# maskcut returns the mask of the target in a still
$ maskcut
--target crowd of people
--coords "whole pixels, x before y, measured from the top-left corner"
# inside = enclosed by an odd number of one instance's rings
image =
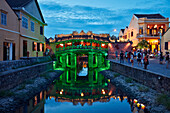
[[[132,52],[134,51],[121,51],[119,55],[118,54],[118,53],[119,52],[115,51],[115,57],[118,61],[119,58],[120,62],[120,63],[124,63],[124,61],[125,61],[133,66],[134,66],[134,60],[138,60],[137,61],[138,66],[142,66],[140,67],[144,66],[144,69],[147,69],[147,67],[149,64],[149,52],[147,51],[143,51],[140,50],[136,51]],[[168,67],[168,66],[170,63],[169,57],[169,53],[167,51],[166,54],[167,55],[163,56],[162,51],[159,56],[160,62],[160,64],[164,64],[165,61],[166,67],[167,69]]]

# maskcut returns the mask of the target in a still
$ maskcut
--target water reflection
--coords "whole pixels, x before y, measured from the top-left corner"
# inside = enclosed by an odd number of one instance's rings
[[[147,112],[144,105],[139,103],[138,103],[136,99],[132,99],[127,96],[125,92],[123,92],[112,84],[111,84],[109,79],[104,78],[104,76],[99,73],[98,70],[88,70],[88,75],[86,76],[78,76],[77,71],[78,70],[66,70],[57,81],[56,79],[51,86],[46,90],[42,91],[38,94],[36,95],[23,106],[19,109],[18,109],[17,113],[71,113],[81,113],[79,112],[88,113],[94,113],[96,112],[101,113],[105,112],[126,113],[147,113]]]

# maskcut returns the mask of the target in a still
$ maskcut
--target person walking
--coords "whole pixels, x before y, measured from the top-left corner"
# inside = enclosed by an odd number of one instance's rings
[[[132,67],[134,64],[134,56],[132,52],[130,52],[130,62],[132,63]]]
[[[115,53],[116,57],[115,55],[117,61],[118,57],[118,51],[116,49]]]
[[[141,66],[142,66],[141,59],[142,55],[139,50],[137,53],[137,57],[138,67],[140,62]]]
[[[131,62],[130,61],[130,56],[131,58],[130,54],[131,56],[131,52],[128,52],[127,56],[129,65]]]
[[[124,54],[123,51],[121,51],[120,56],[120,63],[124,63],[124,56],[123,58]]]
[[[149,64],[148,56],[146,52],[145,54],[144,61],[144,69],[147,69],[147,65]]]
[[[162,52],[160,54],[160,62],[158,63],[163,64],[163,60],[164,58]]]
[[[166,52],[165,59],[166,67],[168,70],[168,66],[170,62],[169,59],[169,52]]]
[[[126,50],[125,55],[126,62],[128,62],[128,52]]]

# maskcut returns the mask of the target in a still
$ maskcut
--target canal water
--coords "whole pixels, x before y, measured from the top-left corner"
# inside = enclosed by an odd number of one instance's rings
[[[137,99],[131,98],[124,92],[119,88],[114,85],[115,84],[110,83],[110,79],[106,79],[103,75],[99,73],[101,69],[88,69],[88,65],[87,61],[82,61],[84,62],[78,64],[77,69],[66,69],[62,75],[57,79],[53,81],[53,82],[47,89],[42,91],[38,94],[34,96],[31,100],[28,101],[27,105],[23,107],[23,109],[24,113],[147,113],[144,105],[140,103],[137,103]]]
[[[145,108],[140,105],[138,106],[135,99],[132,99],[127,96],[125,92],[123,92],[118,88],[111,84],[109,79],[104,78],[104,76],[99,73],[98,72],[98,76],[102,76],[101,84],[100,84],[96,82],[93,82],[92,86],[87,80],[88,79],[84,79],[84,75],[82,80],[80,79],[74,83],[74,85],[70,83],[71,84],[63,83],[63,82],[62,78],[61,78],[53,83],[46,92],[46,97],[44,107],[44,112],[47,113],[114,113],[145,113]],[[81,71],[87,71],[83,69],[79,72],[82,73],[86,73]]]
[[[78,70],[67,70],[61,75],[59,79],[55,80],[47,89],[42,91],[34,97],[28,102],[28,106],[23,108],[28,112],[26,113],[146,113],[145,110],[145,106],[137,103],[135,99],[130,98],[126,93],[127,92],[122,92],[120,88],[115,87],[115,85],[110,83],[110,79],[106,79],[103,75],[101,75],[97,69],[93,70],[89,70],[85,67]],[[72,74],[77,75],[77,77],[73,82],[71,78],[69,81],[69,77],[72,78]],[[90,76],[94,76],[95,74],[96,78],[94,77],[90,77]],[[93,80],[88,79],[93,78]]]

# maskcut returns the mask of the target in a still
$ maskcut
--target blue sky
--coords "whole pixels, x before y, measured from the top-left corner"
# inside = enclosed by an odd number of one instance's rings
[[[45,29],[45,36],[49,38],[50,37],[54,37],[56,33],[57,34],[62,34],[60,33],[67,34],[72,33],[72,31],[76,31],[80,32],[82,30],[86,31],[85,32],[89,31],[93,31],[95,33],[108,33],[113,34],[117,36],[119,32],[119,30],[128,26],[133,15],[134,14],[142,14],[159,13],[166,17],[170,17],[170,0],[38,0],[39,3],[44,17],[46,22],[48,25]],[[114,29],[117,29],[117,32],[110,32]]]

